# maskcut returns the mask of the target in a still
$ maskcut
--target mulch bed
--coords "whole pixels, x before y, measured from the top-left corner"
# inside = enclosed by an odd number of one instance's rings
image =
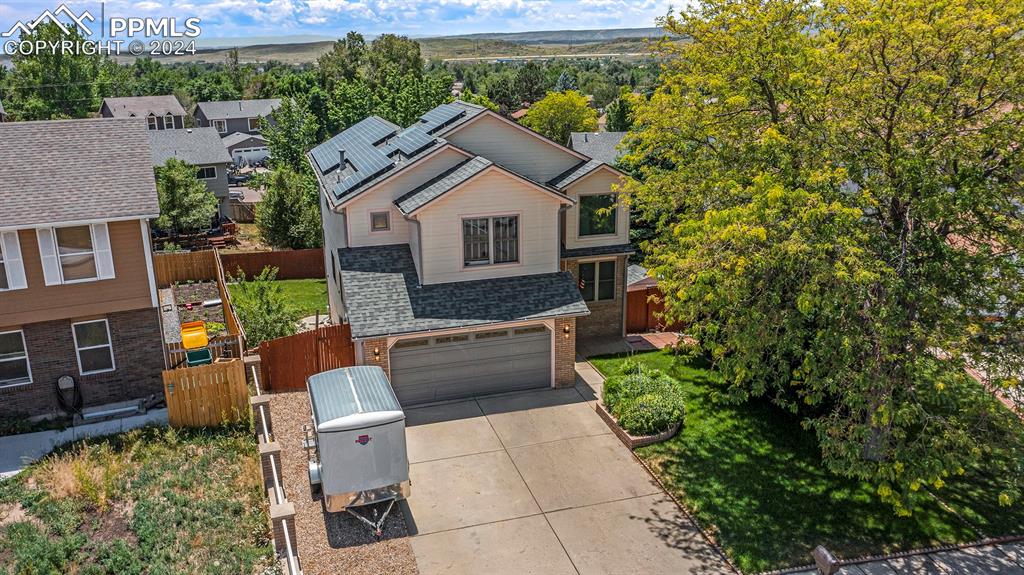
[[[202,306],[202,302],[221,298],[216,282],[202,282],[200,283],[180,283],[173,286],[175,304],[178,306],[178,312],[181,323],[196,321],[203,321],[209,323],[225,324],[225,320],[223,304],[206,308]],[[213,337],[227,334],[227,329],[214,331],[210,329],[209,336]]]
[[[418,571],[408,536],[404,515],[397,504],[383,527],[383,538],[377,540],[366,526],[346,513],[325,513],[319,496],[312,498],[308,481],[306,452],[302,449],[302,426],[310,422],[309,400],[305,391],[272,394],[270,403],[274,438],[281,445],[282,472],[287,499],[294,504],[297,546],[303,572],[308,575],[343,573],[347,575],[416,575]]]

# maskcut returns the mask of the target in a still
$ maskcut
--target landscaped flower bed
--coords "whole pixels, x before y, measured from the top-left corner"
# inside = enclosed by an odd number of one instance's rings
[[[656,369],[625,361],[617,372],[606,379],[603,390],[603,405],[596,406],[599,413],[628,447],[634,448],[666,440],[674,436],[682,425],[685,399],[678,385],[671,377]]]

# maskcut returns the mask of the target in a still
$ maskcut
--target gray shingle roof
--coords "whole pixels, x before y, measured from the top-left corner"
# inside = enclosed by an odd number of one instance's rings
[[[455,187],[474,177],[493,165],[491,161],[480,156],[475,156],[442,173],[395,200],[395,204],[403,214],[407,215],[443,195]]]
[[[172,157],[194,165],[206,165],[231,163],[232,160],[215,128],[206,127],[177,130],[149,130],[149,146],[153,166],[162,166]]]
[[[142,119],[100,119],[0,123],[0,227],[17,227],[106,218],[151,217],[160,214],[154,176],[149,154],[146,122]]]
[[[627,267],[627,286],[632,286],[644,282],[657,284],[654,278],[650,277],[647,269],[639,265],[632,264]]]
[[[590,314],[571,274],[563,272],[428,285],[420,286],[408,244],[338,249],[341,272],[342,292],[353,337],[361,338],[444,329],[478,326],[512,321],[542,319],[560,316],[580,316]]]
[[[636,252],[630,244],[619,244],[617,245],[609,245],[569,249],[562,246],[561,253],[561,258],[592,257],[606,255],[612,255],[631,254]]]
[[[277,108],[281,105],[281,99],[259,99],[255,100],[237,100],[214,102],[201,102],[197,104],[197,109],[202,111],[203,115],[209,120],[220,119],[232,119],[261,117],[267,117]]]
[[[621,155],[617,148],[627,132],[572,132],[570,139],[570,148],[596,160],[612,165],[618,160]]]
[[[114,118],[145,117],[150,115],[163,116],[169,113],[176,116],[185,116],[185,110],[174,95],[163,95],[161,96],[117,97],[104,98],[104,102]]]
[[[580,163],[552,179],[547,183],[551,186],[559,190],[563,190],[572,184],[600,167],[603,163],[597,160],[588,160]]]
[[[265,138],[257,134],[251,134],[243,132],[234,132],[221,138],[223,144],[226,149],[228,149],[248,140],[252,139],[265,145],[267,141]]]

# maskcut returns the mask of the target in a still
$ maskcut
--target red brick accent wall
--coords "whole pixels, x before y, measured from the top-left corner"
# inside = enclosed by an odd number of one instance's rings
[[[381,367],[390,380],[389,355],[386,338],[377,338],[373,339],[363,340],[361,343],[363,351],[361,365],[376,365]],[[373,352],[375,348],[379,350],[379,358],[375,357]]]
[[[87,318],[98,319],[104,317],[108,320],[114,355],[115,371],[85,376],[79,374],[71,325],[74,320],[59,320],[28,324],[21,327],[24,333],[33,381],[31,384],[0,389],[0,417],[33,416],[60,412],[56,394],[56,380],[63,375],[71,375],[79,382],[85,407],[144,398],[152,394],[163,396],[161,373],[164,368],[163,344],[158,311],[155,307]]]
[[[576,380],[575,367],[576,318],[556,318],[555,323],[555,387],[566,387],[574,385]],[[566,327],[570,328],[567,335],[565,331]]]
[[[611,300],[593,301],[586,302],[591,314],[585,317],[580,317],[577,321],[578,335],[583,338],[606,337],[621,337],[625,335],[623,312],[626,295],[626,272],[628,265],[626,256],[616,256],[616,271],[615,298]],[[578,282],[579,278],[578,269],[580,259],[566,259],[561,261],[562,271],[569,271]]]

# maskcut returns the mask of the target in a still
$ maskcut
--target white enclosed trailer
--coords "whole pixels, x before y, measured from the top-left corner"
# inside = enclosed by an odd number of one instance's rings
[[[310,484],[320,485],[327,510],[333,512],[381,501],[401,499],[409,495],[409,466],[406,448],[405,417],[383,369],[375,366],[355,366],[332,370],[311,376],[307,381],[312,414],[312,436],[307,438],[307,447],[315,449],[317,457],[309,462]]]

